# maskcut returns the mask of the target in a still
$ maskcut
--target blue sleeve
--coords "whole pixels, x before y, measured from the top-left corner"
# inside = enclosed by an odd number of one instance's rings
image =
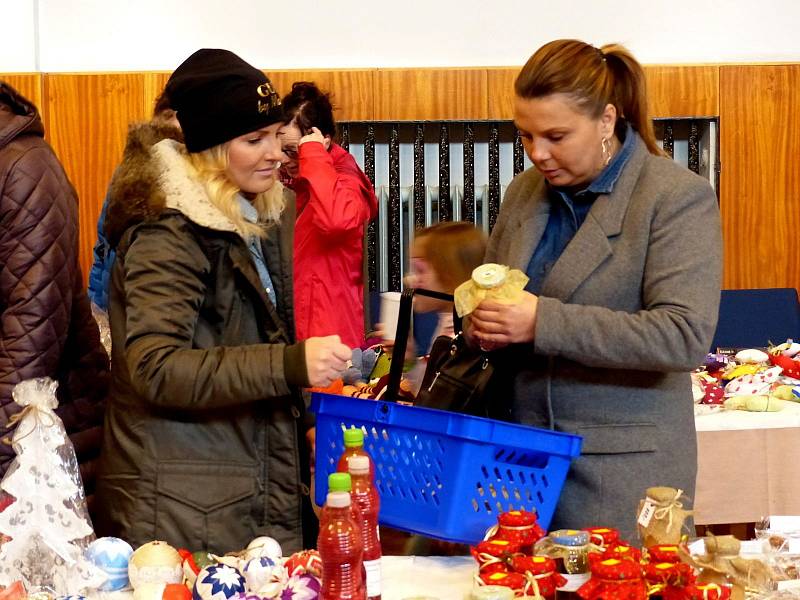
[[[115,252],[110,246],[104,233],[104,223],[108,207],[109,197],[107,193],[102,207],[97,226],[97,239],[93,251],[93,263],[89,275],[88,295],[91,301],[104,311],[108,311],[108,288],[111,270],[115,259]]]

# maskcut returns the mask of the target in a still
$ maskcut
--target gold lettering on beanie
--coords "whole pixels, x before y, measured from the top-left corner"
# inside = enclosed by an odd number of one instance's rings
[[[256,88],[258,95],[263,98],[267,98],[268,101],[258,100],[257,107],[259,113],[267,112],[271,109],[281,104],[280,98],[275,90],[269,81],[267,81]]]

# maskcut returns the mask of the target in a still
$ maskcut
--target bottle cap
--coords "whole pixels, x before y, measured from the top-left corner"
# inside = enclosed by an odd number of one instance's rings
[[[548,535],[554,543],[565,546],[582,546],[588,544],[590,540],[589,532],[577,530],[558,530],[549,533]]]
[[[471,279],[479,288],[488,289],[494,288],[503,284],[509,271],[509,267],[493,263],[486,263],[475,268],[472,272]]]
[[[351,474],[358,475],[368,474],[369,470],[370,460],[368,456],[364,455],[354,455],[348,458],[348,469]]]
[[[349,493],[351,491],[352,487],[351,477],[349,473],[336,472],[329,475],[328,482],[329,492],[345,492]]]
[[[364,438],[363,431],[359,428],[352,427],[344,430],[344,443],[345,447],[354,447],[363,446]]]
[[[349,492],[338,491],[328,492],[326,502],[327,506],[333,508],[344,508],[350,506],[351,502],[351,498]]]

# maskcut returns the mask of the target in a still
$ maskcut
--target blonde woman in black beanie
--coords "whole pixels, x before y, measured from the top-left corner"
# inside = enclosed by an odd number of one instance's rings
[[[266,535],[277,539],[286,554],[303,547],[304,508],[308,508],[308,453],[303,442],[305,431],[300,387],[328,385],[344,369],[351,352],[335,335],[294,344],[291,263],[294,198],[276,179],[281,154],[276,135],[283,119],[279,96],[263,73],[227,50],[200,49],[173,72],[166,89],[181,126],[184,144],[166,132],[147,127],[133,128],[122,164],[114,177],[105,230],[117,254],[110,287],[109,312],[112,335],[112,398],[108,407],[98,487],[98,534],[120,536],[135,546],[156,539],[193,550],[225,552],[244,548],[255,536]]]

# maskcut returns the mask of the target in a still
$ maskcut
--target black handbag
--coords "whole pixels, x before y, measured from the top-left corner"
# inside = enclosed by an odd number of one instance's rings
[[[468,346],[462,331],[461,320],[454,311],[454,328],[457,333],[455,338],[443,334],[434,340],[420,390],[414,403],[415,406],[446,410],[478,416],[505,420],[509,418],[507,407],[508,397],[503,388],[503,378],[490,354]],[[453,302],[453,296],[428,290],[408,288],[401,295],[400,307],[393,356],[404,357],[409,333],[414,293]],[[384,399],[397,400],[403,364],[403,360],[393,360],[390,369],[390,374]]]

